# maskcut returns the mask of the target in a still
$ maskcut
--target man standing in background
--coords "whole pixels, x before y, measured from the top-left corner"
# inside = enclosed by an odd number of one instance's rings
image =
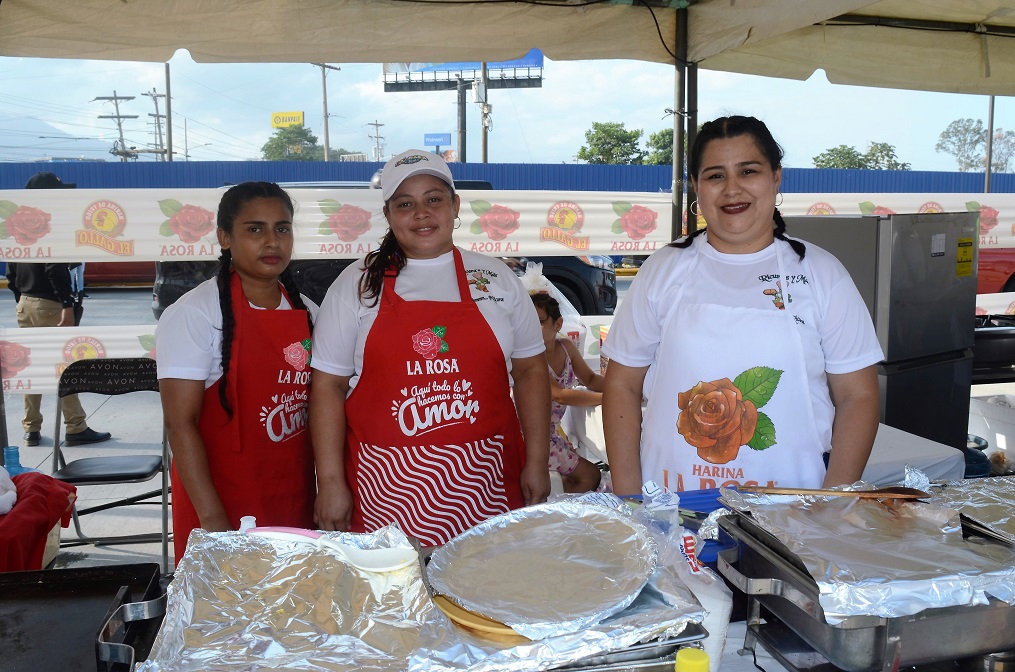
[[[17,321],[20,328],[75,326],[74,307],[74,295],[71,288],[71,276],[67,263],[9,263],[7,269],[9,285],[17,302]],[[66,429],[66,445],[72,445],[96,443],[109,440],[111,435],[105,432],[96,432],[86,425],[86,415],[76,394],[63,397],[63,412]],[[40,442],[43,417],[41,411],[41,394],[25,394],[24,399],[25,413],[22,425],[25,431],[24,439],[27,446],[37,446]],[[26,185],[25,189],[48,189],[75,188],[75,184],[64,184],[54,173],[40,172],[33,176]]]

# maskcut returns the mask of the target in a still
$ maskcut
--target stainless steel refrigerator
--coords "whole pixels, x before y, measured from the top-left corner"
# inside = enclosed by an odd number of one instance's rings
[[[978,246],[978,213],[895,214],[888,216],[818,216],[786,217],[788,235],[814,243],[835,255],[846,266],[870,311],[885,358],[878,366],[881,395],[881,423],[960,449],[966,446],[973,356]]]

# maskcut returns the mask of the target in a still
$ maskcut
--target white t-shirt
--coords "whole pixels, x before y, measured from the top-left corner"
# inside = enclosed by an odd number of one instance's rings
[[[759,291],[759,281],[770,284],[780,276],[775,246],[781,246],[786,273],[791,301],[785,306],[795,317],[800,332],[811,399],[818,431],[829,441],[834,410],[830,402],[826,374],[844,374],[860,370],[884,359],[869,312],[847,271],[833,255],[814,244],[806,243],[806,256],[802,261],[786,242],[778,240],[763,250],[750,254],[723,254],[708,244],[705,234],[695,239],[688,249],[665,247],[653,254],[640,269],[617,313],[603,347],[603,354],[627,367],[649,367],[643,390],[651,390],[655,379],[655,363],[663,354],[659,352],[661,331],[676,306],[675,299],[682,285],[687,284],[680,302],[716,304],[732,307],[770,308],[777,297]],[[700,256],[693,277],[688,277],[688,270],[696,254]],[[710,352],[708,343],[700,343],[702,353]]]
[[[155,332],[158,379],[171,378],[189,380],[204,380],[206,389],[215,383],[222,375],[221,353],[222,333],[222,317],[217,282],[217,278],[211,278],[188,292],[165,310],[158,323]],[[304,303],[314,320],[318,311],[318,306],[301,294]],[[277,309],[290,310],[290,306],[284,295]]]
[[[470,282],[470,292],[501,346],[509,374],[512,358],[524,358],[542,354],[545,350],[538,318],[528,293],[517,276],[500,259],[460,249],[466,274]],[[354,387],[362,370],[365,341],[378,312],[381,298],[374,306],[364,305],[359,298],[359,283],[364,267],[362,259],[346,267],[324,297],[316,322],[311,367],[327,373],[340,376],[351,376],[350,385]],[[456,302],[460,299],[452,251],[433,259],[409,259],[396,278],[395,291],[405,301],[423,300]]]

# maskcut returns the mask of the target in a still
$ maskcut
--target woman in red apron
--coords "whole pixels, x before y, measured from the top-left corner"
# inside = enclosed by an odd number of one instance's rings
[[[322,530],[371,531],[393,523],[428,547],[441,544],[487,518],[527,504],[544,501],[549,492],[548,464],[549,386],[541,342],[530,301],[524,296],[537,348],[534,355],[511,356],[510,378],[504,350],[477,302],[501,300],[487,286],[497,270],[475,271],[476,256],[468,252],[469,270],[451,239],[460,204],[448,166],[435,154],[412,149],[390,160],[382,172],[384,213],[390,227],[379,249],[367,256],[356,297],[341,297],[342,277],[322,304],[322,319],[331,314],[331,305],[343,300],[377,308],[362,336],[362,359],[354,389],[350,390],[352,376],[330,373],[316,361],[310,414],[319,486],[315,517]],[[453,269],[454,288],[436,300],[405,300],[395,289],[396,280],[433,261],[433,268]],[[321,328],[317,348],[322,349],[332,334]],[[514,379],[514,402],[511,395],[510,379]]]
[[[256,182],[237,185],[225,193],[219,206],[217,235],[221,250],[219,275],[196,288],[167,309],[156,333],[161,399],[172,453],[173,523],[176,562],[183,556],[190,531],[199,527],[209,531],[237,530],[242,516],[254,516],[259,526],[312,527],[315,480],[307,417],[311,320],[287,269],[292,253],[292,202],[284,190],[271,183]]]

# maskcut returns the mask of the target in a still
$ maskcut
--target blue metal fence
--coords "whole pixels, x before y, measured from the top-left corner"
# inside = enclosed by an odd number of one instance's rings
[[[280,182],[332,181],[368,181],[383,164],[375,162],[250,162],[80,162],[0,163],[0,189],[19,189],[37,171],[50,171],[81,188],[140,188],[169,187],[186,188],[217,187],[253,179]],[[668,166],[545,164],[469,164],[452,164],[452,172],[457,179],[486,180],[499,189],[586,191],[670,191],[673,170]],[[983,191],[984,175],[980,173],[913,171],[882,171],[785,168],[782,190],[791,193],[975,193]],[[992,175],[991,191],[997,193],[1015,193],[1015,174]]]

